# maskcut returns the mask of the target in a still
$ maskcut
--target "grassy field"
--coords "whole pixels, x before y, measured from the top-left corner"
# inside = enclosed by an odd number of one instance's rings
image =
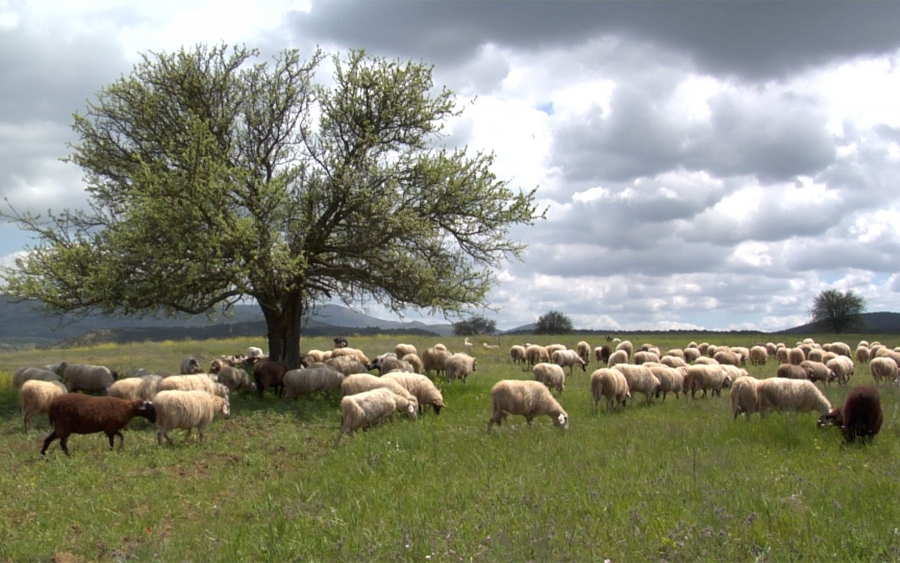
[[[459,561],[784,561],[807,560],[880,561],[900,559],[900,416],[900,389],[890,384],[880,386],[886,421],[875,443],[867,447],[843,447],[837,429],[817,429],[816,414],[783,414],[733,421],[726,396],[693,400],[672,398],[647,406],[639,401],[616,414],[593,413],[588,381],[595,364],[570,378],[560,401],[571,417],[570,431],[557,431],[545,416],[528,429],[522,417],[513,417],[490,434],[485,431],[490,412],[489,388],[499,379],[531,377],[511,364],[505,352],[524,338],[501,337],[499,352],[475,348],[479,368],[466,384],[441,385],[448,406],[438,417],[430,412],[415,422],[403,420],[336,441],[340,420],[338,397],[314,397],[287,404],[271,396],[233,396],[231,418],[213,423],[203,444],[177,430],[175,447],[158,447],[154,427],[138,419],[125,434],[125,451],[109,451],[105,435],[72,436],[68,459],[54,443],[43,461],[38,454],[49,425],[41,414],[34,429],[24,432],[11,376],[16,367],[61,361],[99,363],[124,372],[133,367],[175,371],[183,357],[193,354],[204,365],[219,355],[265,343],[251,340],[152,343],[67,350],[33,350],[0,356],[0,561]],[[762,338],[727,334],[630,336],[636,346],[649,341],[665,349],[703,340],[718,344],[753,345]],[[396,337],[350,337],[351,344],[372,356],[393,349]],[[834,404],[841,404],[848,388],[832,385],[824,391]],[[867,366],[858,366],[850,384],[872,383]],[[575,345],[578,337],[529,338],[534,342]],[[328,349],[329,338],[303,340],[303,348]],[[774,375],[775,363],[749,369],[757,378]],[[423,350],[437,338],[402,338]],[[448,348],[462,350],[462,338],[445,338]],[[854,347],[860,337],[851,335],[841,339]]]

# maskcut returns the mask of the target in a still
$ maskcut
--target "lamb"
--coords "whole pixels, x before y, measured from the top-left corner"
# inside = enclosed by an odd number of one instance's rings
[[[444,373],[446,360],[452,355],[446,350],[441,350],[436,347],[432,347],[425,350],[422,356],[422,358],[424,373],[431,378],[431,372],[435,371],[436,375]]]
[[[217,382],[226,386],[231,391],[241,391],[252,392],[256,390],[255,383],[251,381],[247,372],[243,369],[232,366],[225,366],[218,371],[217,378]]]
[[[586,367],[587,362],[579,356],[577,352],[572,350],[556,350],[551,355],[552,362],[562,368],[569,367],[569,374],[572,375],[576,364],[581,366],[583,372],[586,371]]]
[[[487,350],[499,350],[499,345],[489,344],[486,342],[482,342],[482,347]]]
[[[857,437],[864,442],[869,442],[878,434],[883,422],[883,413],[880,400],[880,395],[876,387],[869,386],[857,386],[852,389],[848,395],[843,407],[838,407],[833,409],[819,419],[818,423],[820,427],[831,425],[840,426],[845,443],[853,443]]]
[[[424,372],[423,362],[418,355],[413,353],[414,354],[407,354],[402,357],[401,360],[410,364],[413,368],[414,373],[421,374]]]
[[[118,374],[104,366],[81,364],[69,364],[65,369],[62,375],[63,380],[70,392],[81,391],[100,393],[104,392],[112,383],[118,379]]]
[[[398,372],[392,372],[385,374],[384,378],[393,379],[399,383],[411,394],[415,397],[421,412],[424,407],[429,405],[433,408],[436,415],[439,414],[441,409],[445,407],[442,395],[437,387],[430,379],[423,375],[414,373]]]
[[[445,374],[448,382],[453,383],[458,377],[464,384],[469,375],[476,370],[476,359],[464,353],[456,353],[448,357],[445,362]]]
[[[262,398],[265,392],[269,387],[273,388],[277,397],[282,397],[284,388],[283,381],[284,375],[291,369],[286,363],[267,359],[253,361],[252,370],[256,386],[256,391],[259,398]]]
[[[494,423],[501,427],[504,418],[509,415],[521,415],[525,417],[529,427],[535,417],[545,415],[550,416],[557,427],[567,430],[569,425],[568,415],[554,397],[546,386],[539,381],[515,380],[501,380],[494,385],[491,390],[492,415],[488,423],[487,429],[489,433]]]
[[[821,415],[831,411],[831,404],[814,383],[808,380],[789,379],[777,377],[760,380],[757,386],[759,412],[762,417],[773,410],[805,412],[812,410],[818,411]]]
[[[215,382],[206,374],[195,374],[191,375],[180,375],[165,377],[158,383],[157,392],[172,390],[201,390],[220,397],[227,398],[229,393],[228,388],[220,383]]]
[[[633,396],[636,393],[643,393],[649,405],[653,396],[655,395],[660,384],[659,379],[653,375],[647,367],[630,364],[617,364],[611,369],[616,369],[622,373],[628,383],[629,391]]]
[[[809,379],[814,382],[821,381],[826,384],[830,383],[831,380],[836,378],[835,373],[825,364],[815,361],[806,360],[800,363],[800,367],[806,369]]]
[[[50,404],[55,397],[68,393],[66,388],[60,381],[47,381],[34,379],[25,381],[21,386],[19,390],[19,402],[23,415],[23,422],[25,431],[27,431],[31,421],[35,414],[42,413],[48,413]]]
[[[550,354],[546,347],[534,344],[526,345],[526,358],[528,366],[532,367],[537,364],[543,362],[550,362]]]
[[[594,351],[594,355],[597,362],[604,363],[608,360],[611,354],[610,346],[603,345],[595,348]]]
[[[875,382],[878,383],[884,380],[892,381],[898,377],[898,365],[893,359],[886,357],[877,357],[872,359],[869,365],[869,368]]]
[[[687,371],[687,367],[671,367],[661,363],[656,364],[650,363],[645,363],[644,366],[648,368],[653,375],[656,376],[660,383],[656,393],[657,399],[661,393],[664,401],[667,396],[668,392],[673,392],[678,400],[679,394],[683,391],[684,383],[684,378]]]
[[[284,384],[285,388],[284,397],[285,401],[296,400],[301,395],[307,395],[317,392],[329,393],[340,389],[342,383],[346,376],[341,372],[326,365],[290,370],[284,375]]]
[[[174,442],[168,433],[175,429],[186,429],[189,438],[193,428],[197,428],[200,443],[204,438],[204,433],[217,414],[228,417],[230,413],[229,401],[225,398],[219,397],[200,390],[183,391],[179,390],[160,391],[154,398],[154,404],[157,414],[157,434],[158,444],[161,445],[164,437],[171,446]]]
[[[618,364],[624,364],[628,362],[628,355],[627,351],[623,350],[617,350],[610,355],[607,360],[607,366],[611,368]]]
[[[560,365],[548,363],[539,363],[533,367],[532,372],[533,372],[534,380],[542,383],[550,389],[556,389],[560,394],[565,390],[565,380],[566,376],[564,370]]]
[[[59,374],[53,371],[44,368],[40,368],[23,366],[17,370],[13,375],[13,383],[16,388],[21,388],[24,383],[30,380],[35,380],[51,382],[54,381],[61,382],[62,380]]]
[[[590,344],[585,341],[579,341],[576,346],[576,352],[581,359],[586,364],[590,362],[591,352],[592,350]]]
[[[590,381],[591,392],[594,404],[595,413],[601,396],[606,398],[606,411],[610,412],[611,409],[625,406],[626,402],[631,396],[627,382],[621,372],[617,370],[608,368],[601,368],[592,373]]]
[[[525,364],[526,360],[526,350],[524,346],[518,345],[512,345],[509,350],[509,355],[514,364],[517,365],[520,363]]]
[[[765,365],[767,362],[769,354],[767,348],[764,346],[758,345],[753,347],[749,350],[749,354],[751,365]]]
[[[189,374],[195,374],[204,373],[198,361],[193,357],[187,357],[182,360],[180,367],[180,374],[186,375]]]
[[[111,450],[114,446],[114,437],[119,436],[121,450],[124,446],[124,438],[121,431],[135,416],[142,416],[152,423],[156,421],[156,413],[153,403],[140,399],[129,401],[113,397],[97,397],[73,393],[66,393],[51,400],[48,415],[54,430],[45,439],[40,453],[43,458],[52,441],[59,439],[61,448],[68,457],[69,453],[67,446],[68,439],[71,434],[87,434],[103,432],[107,435]]]
[[[395,346],[394,352],[397,358],[401,358],[409,354],[414,354],[418,355],[417,349],[414,345],[410,344],[400,343]]]
[[[390,420],[393,424],[393,413],[399,411],[405,412],[409,418],[416,419],[416,405],[386,388],[377,388],[343,397],[341,401],[342,423],[339,436],[352,433],[359,429],[365,429],[385,420]]]
[[[411,402],[418,408],[418,404],[414,395],[407,391],[405,387],[394,378],[379,377],[366,373],[359,373],[350,375],[345,377],[340,386],[342,392],[344,396],[353,395],[374,389],[381,388],[385,388]]]
[[[748,421],[752,414],[758,410],[758,386],[759,380],[753,377],[747,376],[742,376],[733,381],[730,393],[730,398],[732,413],[735,420],[740,414],[744,414]]]
[[[107,390],[107,395],[110,396],[128,400],[139,399],[148,400],[152,400],[158,390],[158,387],[163,378],[158,375],[153,374],[140,377],[121,379],[114,382]]]
[[[721,396],[721,388],[729,386],[724,369],[719,364],[696,364],[689,367],[685,376],[684,383],[684,393],[690,391],[692,399],[695,398],[695,394],[698,389],[704,391],[702,397],[706,397],[707,390],[711,390],[711,395]]]

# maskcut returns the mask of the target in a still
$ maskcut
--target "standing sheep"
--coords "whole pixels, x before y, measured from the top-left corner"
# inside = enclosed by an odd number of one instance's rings
[[[883,380],[892,381],[898,377],[898,364],[892,359],[888,357],[877,357],[872,359],[869,365],[869,368],[875,382],[875,383],[879,383]]]
[[[611,368],[618,364],[626,364],[629,360],[627,351],[623,350],[617,350],[610,355],[607,360],[607,366]]]
[[[844,441],[848,443],[853,443],[858,436],[863,442],[871,441],[879,432],[883,422],[883,413],[880,400],[880,395],[876,387],[868,386],[857,386],[852,389],[848,395],[843,407],[838,407],[833,409],[819,419],[818,424],[822,427],[830,424],[841,427]]]
[[[402,357],[401,360],[410,364],[414,368],[414,373],[421,374],[424,372],[423,362],[420,357],[416,354],[412,353],[413,354],[407,354]]]
[[[834,373],[834,378],[842,385],[848,383],[851,376],[854,372],[855,367],[853,361],[849,357],[841,355],[826,362],[826,366]]]
[[[418,354],[417,348],[411,344],[400,343],[395,346],[394,352],[397,358],[401,358],[409,354]]]
[[[518,345],[512,345],[509,350],[509,354],[511,359],[515,365],[522,363],[523,365],[526,361],[526,350],[524,346]]]
[[[663,401],[667,396],[668,392],[673,392],[678,400],[679,394],[683,391],[684,383],[684,378],[687,371],[687,367],[671,367],[663,364],[645,363],[644,366],[648,368],[653,375],[659,380],[659,385],[656,394],[657,399],[662,394]]]
[[[731,410],[735,420],[742,412],[749,421],[751,414],[758,411],[758,386],[759,380],[753,377],[747,376],[743,376],[736,379],[732,384],[730,394]]]
[[[727,386],[725,370],[719,364],[696,364],[689,367],[685,375],[684,384],[684,391],[686,395],[689,390],[693,400],[698,389],[703,391],[702,397],[706,397],[707,390],[711,390],[711,395],[721,396],[721,389]]]
[[[240,391],[251,392],[255,391],[255,384],[250,379],[249,375],[244,369],[232,366],[225,366],[219,369],[217,376],[217,382],[227,387],[231,392]]]
[[[396,394],[386,388],[377,388],[352,395],[344,396],[341,401],[342,423],[339,436],[352,433],[359,429],[366,429],[388,419],[393,423],[394,412],[401,411],[414,420],[416,416],[416,407],[414,403],[408,401],[402,396]]]
[[[193,427],[198,429],[199,442],[203,441],[204,433],[217,414],[229,417],[229,403],[227,399],[199,390],[183,391],[173,390],[159,392],[154,399],[154,403],[157,413],[157,432],[158,444],[161,445],[164,437],[171,446],[174,442],[168,434],[172,429],[187,429],[186,437],[190,437]]]
[[[591,352],[592,350],[590,344],[585,341],[579,341],[576,346],[576,352],[581,359],[585,364],[589,364],[591,357]]]
[[[182,360],[180,367],[180,374],[185,375],[192,374],[196,374],[203,373],[203,370],[198,361],[193,357],[187,357]]]
[[[254,362],[252,366],[252,371],[256,386],[257,395],[261,399],[267,388],[273,388],[277,397],[283,396],[284,386],[283,381],[284,375],[291,369],[286,363],[267,359],[262,359]]]
[[[69,453],[67,446],[68,439],[71,434],[87,434],[103,432],[107,435],[111,450],[114,446],[114,440],[117,435],[120,440],[120,449],[124,448],[124,437],[120,431],[135,417],[142,416],[152,423],[156,421],[156,414],[154,406],[150,401],[136,400],[129,401],[113,397],[97,397],[73,393],[67,393],[54,398],[51,402],[48,413],[53,430],[45,439],[40,453],[43,458],[52,441],[59,439],[61,448],[68,457]]]
[[[81,364],[69,364],[63,372],[62,378],[70,392],[82,391],[94,393],[103,393],[118,377],[117,373],[104,366]]]
[[[806,379],[789,379],[777,377],[760,380],[757,386],[759,413],[764,416],[773,410],[803,412],[813,410],[823,415],[831,410],[831,404],[814,383]]]
[[[329,393],[340,389],[345,376],[343,373],[328,366],[322,366],[289,370],[284,377],[284,397],[285,401],[295,400],[302,395],[308,395],[316,392]]]
[[[429,405],[433,408],[436,415],[440,413],[440,411],[444,406],[443,397],[436,385],[427,377],[423,375],[415,373],[397,372],[390,372],[383,377],[389,379],[393,379],[403,386],[409,393],[415,397],[421,412],[424,407]]]
[[[52,400],[57,397],[68,393],[66,388],[61,382],[55,381],[29,380],[24,382],[19,390],[19,402],[23,415],[23,422],[25,431],[27,431],[32,419],[35,414],[42,413],[48,413]]]
[[[367,372],[371,369],[368,364],[363,364],[351,356],[336,356],[325,361],[325,364],[334,369],[341,372],[345,375]]]
[[[26,366],[18,369],[13,375],[13,383],[16,388],[21,388],[25,382],[30,380],[51,381],[62,382],[60,374],[54,371],[43,368],[28,367]]]
[[[395,379],[384,377],[379,377],[366,373],[359,373],[350,375],[345,377],[340,386],[342,392],[344,396],[357,394],[374,389],[381,388],[387,388],[393,393],[402,397],[408,401],[414,403],[418,409],[417,401],[414,395],[407,391],[405,387]]]
[[[163,378],[158,375],[152,374],[139,377],[121,379],[114,382],[107,390],[107,395],[110,396],[128,400],[139,399],[148,400],[152,400],[158,390],[158,387]]]
[[[445,362],[445,375],[449,383],[453,383],[457,378],[461,379],[462,383],[466,383],[467,376],[476,370],[476,362],[475,358],[463,353],[455,353],[448,357]]]
[[[563,393],[565,386],[565,380],[566,376],[562,367],[556,364],[546,363],[539,363],[532,369],[534,380],[542,383],[550,389],[556,389],[559,393]]]
[[[651,373],[648,368],[642,365],[628,364],[617,364],[612,368],[621,372],[627,381],[629,390],[632,396],[637,393],[644,393],[647,404],[651,403],[652,398],[656,393],[660,385],[659,379]]]
[[[605,363],[609,358],[611,354],[611,350],[609,346],[604,345],[595,348],[594,351],[595,360],[600,363]]]
[[[550,362],[550,354],[547,348],[543,346],[534,344],[526,345],[526,361],[528,365],[533,368],[536,364],[543,362]]]
[[[570,350],[556,350],[551,355],[552,363],[553,363],[562,368],[569,367],[569,375],[573,375],[574,367],[575,365],[579,365],[585,373],[587,362],[580,357],[576,351]]]
[[[597,411],[598,404],[601,396],[606,398],[606,411],[609,412],[614,408],[625,406],[627,399],[631,398],[627,382],[621,372],[617,370],[609,368],[602,368],[597,370],[591,375],[590,384],[594,407],[594,411]]]
[[[157,384],[157,391],[178,390],[184,391],[191,390],[201,390],[227,399],[229,392],[227,387],[214,381],[206,374],[195,374],[193,375],[180,375],[165,377]]]
[[[764,346],[758,345],[753,347],[749,350],[749,354],[751,365],[765,365],[767,362],[769,354],[767,348]]]
[[[441,350],[436,347],[432,347],[425,350],[422,356],[423,369],[426,376],[431,377],[431,372],[435,370],[435,377],[439,374],[443,374],[445,370],[445,366],[446,360],[452,355],[446,350]]]
[[[525,417],[530,427],[534,418],[538,416],[546,415],[552,418],[556,426],[562,429],[568,429],[568,416],[546,386],[538,381],[516,380],[501,380],[491,388],[492,415],[487,427],[488,433],[495,422],[500,427],[504,418],[509,415],[521,415]]]

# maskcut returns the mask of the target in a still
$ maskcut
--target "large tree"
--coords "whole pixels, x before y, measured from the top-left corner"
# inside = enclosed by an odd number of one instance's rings
[[[573,323],[570,317],[559,311],[551,310],[538,318],[533,334],[567,334],[573,332]]]
[[[864,298],[850,290],[842,293],[838,290],[824,290],[815,297],[813,304],[809,311],[812,322],[826,330],[841,333],[849,329],[862,327],[864,323],[861,317],[867,306]]]
[[[459,321],[453,324],[453,331],[455,335],[460,336],[488,335],[496,333],[496,321],[480,316],[473,316],[468,319]]]
[[[534,204],[534,191],[513,190],[492,173],[493,155],[440,146],[442,125],[460,113],[451,90],[434,88],[431,66],[372,57],[359,50],[330,57],[334,72],[327,86],[315,83],[315,70],[329,57],[318,51],[305,61],[295,50],[286,50],[268,64],[253,49],[200,46],[185,51],[147,54],[131,73],[104,87],[73,122],[78,138],[68,159],[83,169],[89,208],[38,215],[11,209],[5,214],[38,239],[4,276],[10,296],[40,301],[49,312],[76,315],[98,312],[106,315],[193,314],[217,312],[249,297],[259,304],[267,322],[269,354],[294,366],[299,363],[302,318],[312,305],[336,298],[351,306],[373,300],[399,312],[411,307],[448,314],[483,305],[495,280],[492,269],[524,249],[508,235],[514,224],[530,224],[541,215]]]

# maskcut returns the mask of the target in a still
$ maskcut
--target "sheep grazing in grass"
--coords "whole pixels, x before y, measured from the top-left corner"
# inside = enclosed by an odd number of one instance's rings
[[[314,363],[323,363],[327,360],[331,358],[331,351],[323,351],[314,349],[308,351],[304,356],[304,363],[308,366]]]
[[[612,352],[609,346],[603,345],[604,346],[599,346],[594,349],[594,356],[596,361],[600,363],[606,363],[610,356]]]
[[[806,354],[803,349],[799,347],[795,347],[788,350],[788,363],[795,365],[799,365],[803,361],[806,359]]]
[[[317,392],[330,393],[341,389],[341,384],[346,376],[341,372],[326,365],[297,369],[288,371],[284,377],[284,384],[285,388],[284,395],[284,400],[295,400],[302,395],[309,395]]]
[[[19,390],[19,402],[23,415],[23,419],[24,429],[27,431],[34,415],[41,413],[48,413],[52,400],[57,397],[68,393],[66,388],[60,381],[29,380],[24,382]]]
[[[859,346],[855,351],[854,355],[858,363],[864,364],[868,362],[870,357],[869,349],[864,346]]]
[[[610,355],[607,360],[607,367],[611,368],[618,364],[624,364],[628,363],[628,354],[626,350],[617,350]]]
[[[385,388],[413,403],[418,407],[417,401],[414,395],[407,391],[405,387],[395,379],[391,378],[375,376],[367,373],[359,373],[346,376],[341,383],[341,391],[344,396],[357,394],[374,389]]]
[[[688,347],[683,350],[684,358],[687,363],[691,363],[696,361],[702,354],[698,348],[694,347]]]
[[[869,365],[869,368],[875,382],[875,383],[879,383],[884,380],[889,381],[895,380],[898,376],[898,364],[892,359],[888,357],[877,357],[872,359]]]
[[[550,416],[556,426],[562,429],[568,429],[568,416],[546,386],[542,383],[537,381],[517,380],[501,380],[494,385],[491,390],[492,414],[487,427],[489,433],[494,423],[501,427],[504,418],[509,415],[520,415],[525,417],[530,427],[535,417],[545,415]]]
[[[633,356],[634,352],[634,346],[632,342],[626,340],[618,343],[616,347],[615,351],[619,351],[624,350],[627,355],[628,360]]]
[[[404,412],[408,418],[415,420],[417,407],[415,403],[407,400],[403,396],[395,394],[389,388],[377,388],[351,395],[344,396],[341,401],[342,422],[339,437],[345,434],[350,434],[360,429],[367,429],[385,420],[390,420],[392,424],[394,412]]]
[[[103,393],[118,377],[117,373],[104,366],[81,364],[68,364],[63,372],[62,379],[66,385],[70,392],[81,391],[92,393]]]
[[[152,423],[156,421],[156,412],[152,402],[137,399],[129,401],[113,397],[97,397],[73,393],[66,393],[55,398],[51,401],[48,414],[53,430],[45,439],[40,453],[43,457],[53,440],[59,439],[61,448],[68,457],[69,453],[67,446],[68,439],[71,434],[87,434],[103,432],[107,435],[111,450],[114,446],[114,440],[117,435],[120,440],[120,449],[124,448],[124,438],[121,431],[135,416],[142,416]]]
[[[157,439],[160,446],[164,437],[170,445],[174,443],[168,433],[175,429],[186,429],[189,438],[193,428],[197,428],[199,441],[203,442],[205,430],[217,415],[230,416],[229,403],[227,399],[198,390],[184,391],[171,390],[159,392],[154,399],[154,405],[156,409]]]
[[[256,390],[255,383],[250,378],[248,374],[244,369],[232,366],[224,366],[216,375],[216,381],[225,386],[232,392],[239,391],[248,392],[252,392]]]
[[[424,350],[422,357],[423,368],[426,376],[431,377],[431,372],[434,371],[436,375],[444,373],[446,360],[452,355],[445,349],[443,350],[436,347],[432,347]]]
[[[586,369],[587,362],[580,357],[576,351],[572,350],[557,350],[552,353],[551,356],[552,363],[564,368],[569,367],[569,374],[572,375],[575,367],[577,365],[581,367],[584,373]]]
[[[364,365],[368,365],[371,361],[360,349],[346,347],[344,348],[335,348],[332,352],[332,358],[343,357],[348,356],[354,359],[358,362]]]
[[[183,391],[192,390],[201,390],[227,399],[229,392],[227,387],[214,381],[206,374],[195,374],[193,375],[179,375],[166,377],[159,381],[157,388],[158,392],[169,390],[179,390]]]
[[[800,367],[806,370],[808,379],[814,382],[822,381],[824,384],[828,384],[834,379],[836,379],[836,374],[827,365],[817,361],[805,360],[800,365]]]
[[[140,377],[128,378],[117,380],[107,389],[107,395],[110,396],[128,400],[138,399],[147,400],[152,400],[158,390],[158,387],[163,378],[158,375],[153,374]]]
[[[806,379],[789,379],[777,377],[760,380],[757,386],[759,413],[763,416],[772,410],[805,412],[810,410],[825,414],[831,410],[831,405],[829,401],[814,383]]]
[[[848,383],[850,378],[854,374],[855,367],[852,359],[849,357],[841,355],[826,362],[826,366],[832,371],[834,375],[833,379],[837,380],[838,383],[842,385]]]
[[[44,368],[29,367],[25,366],[20,368],[13,373],[13,383],[16,388],[21,388],[26,381],[35,380],[51,382],[54,381],[61,382],[62,378],[58,373]]]
[[[560,394],[565,390],[565,380],[566,376],[564,370],[560,365],[548,363],[539,363],[533,367],[532,372],[533,372],[534,380],[542,383],[550,389],[556,389]]]
[[[341,372],[346,375],[351,375],[349,374],[368,372],[371,364],[363,364],[351,356],[336,356],[325,361],[325,364],[334,369]]]
[[[412,373],[416,372],[415,366],[414,366],[409,362],[392,356],[384,359],[379,368],[379,373],[383,375],[393,371],[402,371]]]
[[[628,383],[629,391],[632,396],[638,393],[644,393],[647,404],[650,404],[660,385],[659,379],[650,372],[649,368],[642,365],[628,364],[617,364],[611,369],[616,369],[622,373]]]
[[[395,344],[394,353],[396,357],[401,358],[408,354],[414,354],[418,355],[418,350],[413,344],[400,343],[396,345]]]
[[[728,386],[729,382],[726,378],[725,370],[719,364],[696,364],[689,367],[685,375],[684,384],[684,391],[686,395],[689,390],[693,400],[696,396],[696,391],[703,391],[702,397],[706,397],[708,389],[711,395],[721,396],[721,389]]]
[[[445,407],[442,395],[437,387],[430,379],[423,375],[415,373],[399,372],[392,372],[385,374],[384,378],[393,379],[403,386],[408,392],[416,398],[420,413],[427,406],[431,406],[436,414],[439,414],[441,409]]]
[[[759,380],[753,377],[747,376],[742,376],[733,381],[730,393],[730,398],[732,413],[735,419],[742,413],[749,420],[750,415],[758,411],[758,392],[757,388]]]
[[[547,348],[543,346],[534,344],[526,345],[526,361],[528,366],[533,368],[535,364],[542,363],[550,363],[550,354]]]
[[[776,376],[779,377],[789,379],[808,379],[808,374],[807,369],[799,365],[785,363],[780,365],[776,370]]]
[[[739,354],[727,349],[718,349],[712,357],[721,365],[728,365],[739,366],[742,362],[742,358]]]
[[[182,360],[180,367],[180,374],[184,375],[204,373],[204,372],[198,361],[193,357],[187,357]]]
[[[252,371],[256,387],[257,397],[262,398],[266,390],[271,387],[275,391],[276,397],[282,396],[284,388],[283,380],[284,376],[290,368],[285,362],[262,359],[254,362],[252,366]]]
[[[401,357],[401,361],[406,362],[413,367],[413,372],[419,374],[424,373],[424,367],[422,359],[415,353],[410,353],[412,354],[407,354]]]
[[[657,399],[661,394],[664,401],[670,391],[674,393],[677,399],[683,390],[684,384],[684,378],[687,371],[687,367],[671,367],[661,363],[645,363],[644,366],[648,368],[653,375],[659,380],[659,385],[656,392]]]
[[[509,350],[509,355],[514,364],[517,365],[521,363],[524,364],[526,363],[526,350],[524,346],[518,345],[512,345]]]
[[[818,423],[820,427],[831,425],[840,426],[845,443],[852,443],[858,438],[864,442],[869,442],[878,434],[883,422],[883,411],[881,405],[879,390],[871,386],[857,386],[852,389],[848,395],[843,406],[834,408],[819,419]]]
[[[633,363],[636,365],[642,365],[645,363],[660,363],[660,357],[656,353],[648,351],[639,351],[634,354]]]
[[[832,352],[840,356],[852,357],[852,352],[851,348],[847,343],[841,342],[833,342],[823,347],[829,352]]]
[[[749,351],[749,356],[751,365],[764,365],[767,363],[769,355],[767,348],[764,346],[758,345],[753,347]]]
[[[608,368],[602,368],[593,372],[590,379],[590,386],[595,413],[597,410],[599,401],[601,397],[606,397],[606,411],[609,412],[613,409],[619,407],[624,407],[627,401],[631,396],[626,379],[619,370]]]
[[[445,375],[449,383],[453,383],[456,379],[460,379],[465,384],[467,377],[476,370],[476,362],[475,358],[463,353],[457,353],[449,356],[445,362]]]
[[[589,343],[585,341],[579,341],[576,346],[576,352],[583,362],[586,364],[590,362],[592,349]]]

